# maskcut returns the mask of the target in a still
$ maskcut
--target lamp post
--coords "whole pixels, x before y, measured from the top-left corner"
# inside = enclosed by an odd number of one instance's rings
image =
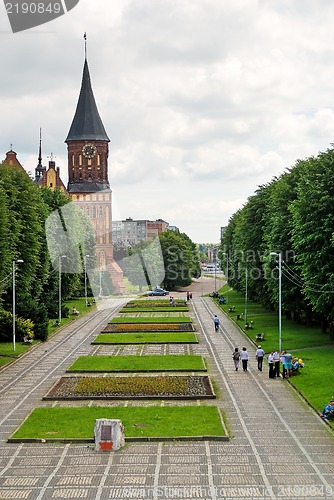
[[[16,263],[21,263],[25,262],[21,259],[17,259],[19,260],[13,260],[12,263],[12,269],[13,289],[13,351],[17,350],[16,349],[16,284],[15,280],[16,276]]]
[[[226,306],[228,303],[228,254],[224,252],[222,255],[226,257],[226,272],[225,276],[226,280]]]
[[[99,297],[102,297],[102,270],[100,270],[99,273]]]
[[[282,352],[282,256],[281,252],[272,252],[271,251],[270,256],[278,256],[279,281],[279,309],[278,313],[279,321],[279,352]]]
[[[85,290],[85,303],[86,307],[88,306],[87,295],[87,257],[89,257],[89,255],[85,255],[84,258],[84,268]]]
[[[62,316],[61,311],[61,273],[62,259],[66,257],[67,256],[61,255],[59,257],[59,324],[60,326]]]
[[[247,323],[247,311],[248,293],[248,269],[246,264],[245,273],[245,323]]]
[[[216,281],[216,274],[217,268],[216,270],[217,264],[217,248],[214,248],[214,254],[213,252],[214,260],[214,272],[215,288],[215,294],[217,290]]]

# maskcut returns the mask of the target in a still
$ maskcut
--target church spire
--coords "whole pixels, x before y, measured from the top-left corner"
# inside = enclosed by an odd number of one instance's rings
[[[40,133],[39,150],[38,163],[38,167],[41,166],[42,166],[42,157],[41,140],[41,127],[40,129]]]
[[[89,70],[86,55],[86,32],[84,36],[85,42],[85,60],[84,64],[81,88],[76,110],[68,135],[65,142],[81,140],[93,140],[110,142],[99,114],[92,89]]]
[[[37,168],[36,166],[35,173],[35,182],[38,183],[42,179],[43,175],[46,170],[46,167],[43,167],[42,164],[42,148],[41,131],[41,127],[40,130],[39,149],[38,161]]]

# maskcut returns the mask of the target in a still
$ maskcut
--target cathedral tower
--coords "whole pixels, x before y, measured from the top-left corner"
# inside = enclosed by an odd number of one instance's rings
[[[68,192],[73,202],[89,216],[93,224],[96,234],[97,270],[109,272],[117,292],[123,292],[123,275],[121,269],[113,258],[112,233],[112,193],[108,179],[108,156],[110,140],[106,132],[98,111],[92,88],[87,60],[85,57],[81,88],[76,110],[66,141],[68,149]]]

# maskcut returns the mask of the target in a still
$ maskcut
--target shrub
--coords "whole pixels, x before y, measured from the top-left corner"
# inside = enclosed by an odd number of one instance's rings
[[[3,310],[0,310],[0,342],[10,342],[13,337],[13,316],[11,312]],[[34,337],[34,326],[33,322],[29,319],[24,319],[20,317],[16,317],[16,334],[17,340],[22,341],[25,336],[32,338]]]

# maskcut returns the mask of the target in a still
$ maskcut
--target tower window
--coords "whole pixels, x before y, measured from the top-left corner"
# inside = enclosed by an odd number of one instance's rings
[[[101,218],[103,214],[103,210],[101,205],[99,208],[99,217]]]
[[[80,153],[79,158],[79,165],[82,165],[82,156]]]
[[[93,210],[93,218],[96,218],[96,208],[94,205]]]

